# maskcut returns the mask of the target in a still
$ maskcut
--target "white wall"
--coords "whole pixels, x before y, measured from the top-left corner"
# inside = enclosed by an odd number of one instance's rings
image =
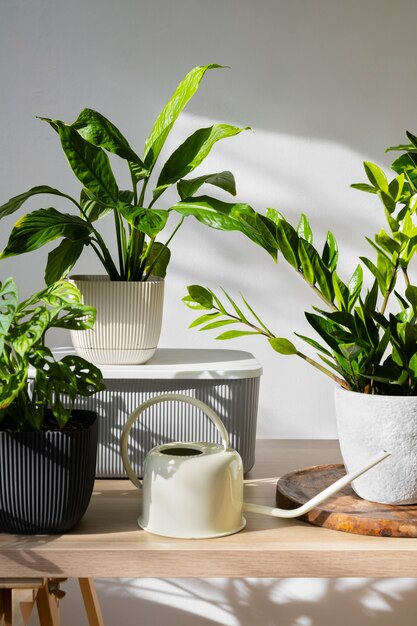
[[[364,179],[361,164],[364,158],[388,165],[384,147],[402,141],[405,128],[416,132],[415,30],[417,6],[413,0],[352,0],[343,3],[332,0],[210,0],[141,0],[1,0],[0,5],[0,189],[3,200],[35,185],[48,184],[76,194],[79,187],[65,163],[55,134],[34,115],[73,120],[84,106],[96,108],[115,122],[139,151],[158,112],[182,76],[194,65],[217,62],[232,68],[209,73],[172,134],[166,153],[194,129],[213,120],[251,126],[255,130],[217,145],[204,170],[232,169],[237,178],[238,198],[261,210],[271,205],[295,221],[303,210],[309,215],[319,242],[330,228],[338,238],[345,277],[354,270],[358,255],[367,251],[364,234],[372,235],[382,222],[381,211],[374,200],[349,188],[349,183]],[[237,294],[241,291],[278,334],[290,337],[293,331],[308,332],[302,312],[315,302],[303,284],[282,264],[275,266],[269,257],[238,234],[213,232],[190,219],[172,246],[173,258],[167,282],[166,310],[161,346],[216,346],[213,336],[186,329],[193,316],[180,302],[187,284],[221,285]],[[257,338],[231,342],[226,347],[250,350],[264,365],[259,418],[259,437],[336,437],[332,404],[332,384],[294,357],[279,357]],[[267,609],[259,623],[274,623],[272,598],[284,598],[289,610],[281,624],[305,626],[333,624],[336,608],[355,604],[357,624],[389,623],[390,611],[412,606],[412,583],[351,583],[313,583],[249,584],[251,605]],[[43,251],[1,262],[0,280],[13,273],[25,295],[40,287],[47,252]],[[178,623],[254,624],[256,618],[236,610],[240,600],[235,601],[235,610],[220,616],[204,607],[205,620],[178,613]],[[198,586],[184,582],[178,594],[191,598],[196,592],[209,602],[212,595],[239,598],[239,587],[203,582]],[[155,607],[168,589],[158,582],[159,595],[143,595],[141,605],[129,600],[123,624],[135,623],[136,605],[164,617],[164,609]],[[100,585],[109,616],[114,605],[111,584]],[[0,222],[0,247],[4,247],[14,216]],[[79,271],[99,269],[94,258],[86,255],[78,266]],[[29,203],[28,208],[55,205],[51,198]],[[134,584],[128,590],[129,598],[139,593]],[[69,341],[57,334],[50,342]],[[380,598],[372,605],[366,598]],[[408,624],[405,617],[395,623]]]

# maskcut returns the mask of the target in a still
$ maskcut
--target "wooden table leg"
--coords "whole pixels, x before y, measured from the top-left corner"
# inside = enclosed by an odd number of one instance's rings
[[[59,600],[54,595],[50,593],[48,586],[48,580],[45,585],[39,588],[36,597],[36,601],[39,617],[40,624],[43,626],[60,626],[61,621],[60,616]]]
[[[91,578],[80,578],[78,579],[87,615],[89,626],[104,626],[104,623],[98,598],[93,579]]]

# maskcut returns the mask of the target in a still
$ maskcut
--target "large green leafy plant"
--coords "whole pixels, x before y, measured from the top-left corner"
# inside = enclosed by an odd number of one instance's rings
[[[404,152],[391,166],[397,175],[389,181],[383,170],[373,163],[365,162],[364,167],[369,182],[351,185],[355,188],[379,196],[388,227],[379,231],[373,239],[367,238],[375,254],[374,261],[364,256],[347,282],[341,279],[337,270],[338,260],[338,247],[334,236],[329,232],[321,252],[313,245],[313,233],[306,216],[302,215],[297,227],[292,226],[281,214],[273,209],[268,209],[269,233],[274,232],[275,251],[299,274],[321,300],[323,305],[304,314],[319,338],[296,335],[315,349],[319,358],[311,358],[303,352],[289,339],[277,336],[262,321],[245,299],[240,305],[225,292],[222,300],[212,290],[196,285],[190,286],[184,301],[188,306],[206,311],[190,325],[205,330],[237,324],[243,325],[245,329],[223,331],[217,338],[224,339],[253,334],[264,336],[278,353],[300,357],[347,389],[365,393],[397,395],[417,395],[417,287],[411,284],[409,267],[417,249],[417,226],[415,217],[417,205],[417,137],[407,132],[410,143],[389,149]],[[367,288],[363,285],[363,265],[371,273],[372,285]]]
[[[158,117],[145,143],[143,156],[139,157],[116,126],[101,114],[91,109],[84,109],[73,124],[68,124],[58,120],[43,118],[58,134],[63,151],[73,172],[83,186],[79,198],[75,198],[52,187],[44,185],[33,188],[12,198],[0,208],[0,218],[10,215],[19,209],[26,200],[38,194],[48,194],[63,197],[75,206],[79,214],[65,213],[53,207],[41,208],[25,215],[15,224],[6,247],[0,256],[4,258],[34,250],[58,238],[62,239],[58,247],[49,253],[45,274],[46,283],[50,284],[68,274],[87,245],[93,248],[111,280],[142,281],[152,275],[164,277],[170,257],[168,245],[187,215],[193,215],[201,222],[220,230],[239,230],[265,247],[260,228],[255,224],[260,219],[248,205],[223,202],[207,195],[195,196],[203,184],[213,185],[235,196],[235,181],[232,173],[228,171],[206,174],[193,178],[184,178],[200,165],[218,141],[238,134],[245,129],[227,124],[217,124],[196,130],[169,157],[160,170],[151,195],[147,199],[147,189],[162,149],[176,119],[197,90],[206,71],[222,66],[212,64],[196,67],[185,76]],[[118,254],[117,260],[112,258],[109,248],[98,228],[98,222],[108,214],[113,215]],[[131,180],[131,190],[120,189],[111,167],[108,153],[122,159],[127,165]],[[175,184],[179,195],[179,202],[167,209],[159,207],[161,195]],[[169,214],[174,211],[180,216],[167,239],[162,243],[157,238],[167,225]]]
[[[64,281],[59,281],[19,304],[17,287],[13,279],[8,277],[0,287],[0,427],[16,431],[45,429],[49,424],[47,409],[50,409],[58,426],[63,428],[69,419],[74,401],[78,395],[89,396],[104,388],[100,370],[80,357],[73,355],[66,356],[60,360],[55,359],[50,349],[45,346],[44,341],[46,331],[54,327],[80,330],[92,327],[95,319],[95,310],[81,303],[80,293],[73,285]]]

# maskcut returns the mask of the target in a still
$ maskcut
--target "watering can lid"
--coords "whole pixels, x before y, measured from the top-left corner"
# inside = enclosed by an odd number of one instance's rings
[[[252,354],[245,351],[222,349],[203,349],[163,348],[157,350],[155,354],[147,363],[140,365],[99,365],[104,379],[175,379],[200,380],[221,379],[242,379],[258,377],[262,375],[262,367]],[[56,358],[61,358],[67,354],[75,354],[74,348],[61,347],[52,350]]]

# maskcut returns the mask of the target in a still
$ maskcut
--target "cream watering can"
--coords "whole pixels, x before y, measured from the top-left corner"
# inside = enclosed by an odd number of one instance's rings
[[[121,440],[121,448],[123,463],[129,478],[138,488],[143,489],[142,512],[138,520],[139,526],[151,533],[172,537],[193,539],[218,537],[235,533],[245,527],[244,511],[253,512],[281,518],[294,518],[306,513],[387,457],[389,453],[384,451],[371,458],[366,465],[344,476],[303,505],[293,510],[288,510],[243,502],[243,464],[240,456],[234,449],[229,447],[228,434],[220,418],[209,406],[195,398],[180,394],[164,394],[151,399],[142,404],[130,415],[124,428]],[[202,442],[179,442],[164,444],[153,448],[145,458],[143,482],[139,480],[132,468],[128,454],[128,437],[133,424],[144,411],[155,404],[174,401],[186,402],[201,409],[217,428],[221,436],[222,444]]]

